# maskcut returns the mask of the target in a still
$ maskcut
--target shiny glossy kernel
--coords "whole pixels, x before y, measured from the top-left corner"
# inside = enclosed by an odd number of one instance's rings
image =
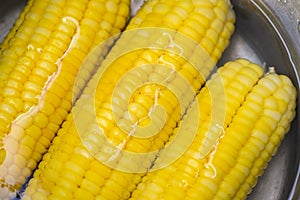
[[[30,46],[32,47],[36,47],[36,49],[32,49],[38,53],[39,53],[41,52],[35,50],[38,49],[42,49],[41,47],[47,43],[48,42],[46,36],[39,33],[35,33],[34,35],[35,36],[31,38],[30,42]]]
[[[39,68],[35,68],[34,70],[33,68],[33,74],[37,76],[36,78],[43,80],[47,79],[45,80],[47,80],[50,75],[50,73],[44,70]]]
[[[52,114],[55,110],[55,109],[50,103],[46,102],[42,104],[40,108],[40,111],[46,115],[48,116]]]
[[[8,104],[4,103],[0,103],[0,109],[3,114],[1,114],[8,117],[6,118],[11,118],[13,116],[17,115],[17,113],[16,109],[12,106]]]
[[[164,14],[168,12],[170,9],[170,7],[168,5],[164,4],[158,4],[153,7],[153,12],[160,14]]]
[[[57,129],[58,130],[60,126],[57,124],[52,123],[54,122],[49,122],[47,126],[47,128],[51,131],[55,133],[56,131],[57,133]]]
[[[138,120],[148,117],[148,115],[149,111],[146,109],[145,108],[143,105],[135,103],[130,103],[128,106],[129,114],[133,116],[132,117],[136,118]]]
[[[100,127],[106,130],[109,130],[113,127],[113,123],[110,121],[104,118],[101,118],[96,121],[98,122]]]
[[[10,79],[6,82],[6,86],[17,90],[22,91],[23,87],[23,84],[19,81],[14,79]]]
[[[103,17],[104,21],[109,22],[107,23],[113,24],[115,20],[115,16],[116,18],[115,14],[107,12]]]
[[[118,14],[124,17],[127,16],[128,16],[129,12],[130,11],[128,7],[125,3],[126,2],[121,2],[119,5],[119,7]]]
[[[27,90],[28,90],[34,93],[39,94],[40,94],[40,92],[42,89],[42,85],[39,85],[33,82],[29,82],[29,81],[24,84],[24,89]]]
[[[197,37],[199,34],[200,33],[199,30],[194,29],[191,25],[187,25],[179,28],[179,32],[182,33],[187,36],[198,42],[200,40],[196,39],[199,37]]]
[[[23,103],[21,99],[20,98],[12,97],[8,97],[4,99],[4,102],[9,105],[13,107],[16,111],[17,112],[19,112],[23,110]],[[13,113],[11,110],[10,113]]]
[[[29,142],[30,143],[32,144],[33,140],[32,139],[28,139],[28,136],[27,138],[23,137],[26,139],[22,139],[20,142],[20,144],[23,146],[20,146],[18,150],[18,154],[22,155],[22,156],[27,158],[31,156],[32,150],[32,149],[28,147],[25,143]]]
[[[73,193],[71,192],[75,190],[76,190],[77,186],[71,182],[66,179],[63,179],[58,182],[58,187],[61,188],[67,192]]]
[[[223,8],[217,7],[213,9],[215,10],[214,11],[216,18],[222,19],[226,19],[226,13],[221,9]]]
[[[82,175],[84,174],[84,170],[81,166],[77,165],[80,163],[76,164],[73,162],[67,162],[65,166],[65,167],[67,170],[71,170],[72,172],[78,174],[78,175]]]
[[[53,123],[59,125],[62,123],[63,119],[59,114],[59,112],[58,114],[55,110],[55,114],[54,112],[50,117],[49,115],[48,121]]]
[[[285,102],[289,102],[289,97],[288,99],[289,95],[287,91],[286,90],[286,89],[281,88],[279,89],[278,90],[274,95],[276,98],[281,100]]]
[[[86,190],[90,193],[93,193],[91,194],[96,195],[100,189],[100,187],[87,179],[83,179],[82,184],[81,182],[81,187]]]
[[[71,107],[72,106],[70,102],[71,101],[68,101],[64,99],[62,99],[61,105],[61,109],[66,110],[64,111],[68,111]],[[60,112],[65,113],[63,111]]]
[[[211,39],[207,38],[203,38],[200,43],[207,51],[210,55],[213,51],[214,47],[213,41]]]
[[[71,194],[67,194],[65,190],[63,190],[63,188],[54,187],[53,189],[53,193],[55,194],[50,195],[45,199],[50,200],[59,200],[68,199],[72,199],[72,195]]]
[[[105,6],[107,10],[107,12],[110,12],[115,14],[116,12],[117,14],[118,8],[118,4],[117,6],[116,2],[112,1],[107,1],[105,5]]]
[[[183,21],[182,18],[175,13],[169,13],[163,17],[163,19],[165,22],[167,24],[173,28],[174,29],[176,29],[181,26]]]
[[[48,122],[48,117],[43,113],[39,113],[41,112],[37,113],[37,115],[33,117],[34,121],[34,124],[40,128],[45,128],[47,126]]]
[[[41,130],[38,126],[34,125],[30,126],[30,127],[26,129],[26,135],[32,136],[31,137],[35,140],[37,140],[41,135]]]
[[[3,89],[3,97],[19,98],[21,94],[21,92],[13,88],[12,88],[7,87]]]
[[[81,199],[92,200],[94,199],[94,197],[91,193],[86,190],[82,188],[80,188],[76,190],[74,196],[75,194],[75,198],[77,199]]]
[[[73,7],[66,7],[64,10],[65,15],[69,17],[73,17],[74,19],[78,19],[82,18],[83,14],[82,11]]]
[[[0,148],[0,163],[1,165],[4,160],[5,160],[6,156],[6,150],[2,148]]]
[[[57,65],[54,63],[50,61],[42,60],[43,61],[38,61],[37,63],[37,67],[39,67],[41,69],[46,71],[50,74],[56,71],[57,71]],[[52,59],[56,60],[54,58],[50,58],[48,59]],[[46,58],[46,55],[45,56]]]
[[[53,138],[54,134],[53,132],[49,131],[42,130],[45,135],[41,136],[39,139],[38,143],[40,143],[46,147],[48,146],[50,142],[49,138]]]
[[[50,103],[48,104],[52,104],[55,108],[59,106],[61,102],[61,100],[58,96],[57,98],[57,95],[52,92],[49,91],[45,94],[44,99],[46,101]]]
[[[106,183],[106,187],[110,189],[106,190],[102,190],[102,194],[105,196],[109,194],[109,193],[114,194],[112,193],[117,193],[117,191],[122,191],[122,185],[121,185],[116,181],[112,179],[114,178],[107,180]],[[109,197],[108,195],[107,197]]]
[[[139,104],[145,108],[151,108],[154,104],[154,99],[149,96],[143,95],[137,95],[135,96],[134,97],[133,102],[135,102]]]
[[[218,34],[215,30],[211,29],[209,29],[206,33],[206,37],[210,39],[212,42],[213,40],[213,44],[216,45],[216,43],[219,41],[215,39],[218,38]]]
[[[25,82],[26,80],[26,76],[24,76],[21,72],[15,71],[13,71],[10,75],[11,78],[21,82]]]

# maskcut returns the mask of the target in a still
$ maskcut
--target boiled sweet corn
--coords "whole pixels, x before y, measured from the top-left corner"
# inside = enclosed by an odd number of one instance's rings
[[[140,162],[133,162],[127,157],[121,155],[128,151],[138,154],[159,151],[169,139],[184,113],[208,76],[227,45],[233,31],[234,15],[228,0],[208,1],[204,4],[202,0],[190,1],[153,0],[147,1],[130,22],[127,29],[116,43],[87,87],[73,108],[73,112],[69,115],[42,161],[26,189],[23,199],[128,199],[144,174],[151,169],[151,165],[156,155],[151,155]],[[146,132],[138,130],[145,128],[150,124]],[[182,22],[178,27],[173,20]],[[90,95],[95,102],[89,102]],[[112,169],[108,164],[118,169]],[[94,117],[91,113],[95,109]],[[141,173],[127,173],[132,171]],[[111,144],[118,148],[113,149]],[[106,163],[99,162],[103,159]]]
[[[11,28],[9,33],[7,34],[3,40],[0,45],[0,56],[4,49],[7,49],[11,44],[10,40],[14,37],[15,37],[16,33],[25,19],[25,15],[31,10],[33,9],[33,0],[29,0],[17,19]],[[16,37],[22,41],[24,40],[24,36],[25,35],[21,36],[22,34],[18,37]],[[42,5],[37,5],[38,8],[43,11],[43,7]],[[35,1],[35,4],[43,2],[41,1]],[[14,43],[15,41],[17,39],[14,39]],[[31,21],[29,20],[27,19],[27,21]],[[31,23],[33,23],[32,20]],[[29,29],[31,28],[29,27],[28,27]],[[26,39],[26,36],[25,37]]]
[[[252,91],[246,98],[246,100],[234,118],[227,131],[228,137],[233,139],[235,146],[242,146],[238,154],[231,154],[237,160],[230,170],[219,184],[219,189],[214,198],[217,199],[244,199],[250,193],[258,178],[263,172],[273,155],[277,152],[278,148],[286,133],[289,131],[291,122],[295,116],[296,98],[296,90],[291,81],[287,76],[270,73],[260,80],[258,84],[254,87]],[[248,125],[250,120],[253,121],[252,128],[248,131],[240,136],[232,132],[237,132],[239,125]],[[225,139],[220,145],[228,145],[228,139]],[[218,160],[219,155],[216,154],[212,160]],[[223,147],[220,146],[220,152]],[[244,177],[241,180],[240,176]],[[247,123],[245,119],[249,120]],[[264,101],[258,101],[259,99]]]
[[[0,65],[0,186],[0,199],[5,199],[12,195],[25,183],[26,179],[36,167],[42,156],[45,152],[60,126],[71,109],[73,98],[80,94],[83,87],[95,69],[96,65],[90,65],[90,68],[86,68],[85,76],[81,76],[81,81],[74,86],[75,76],[89,51],[100,43],[119,32],[124,28],[129,17],[129,0],[83,0],[79,1],[69,0],[34,0],[29,1],[23,12],[1,46]],[[99,62],[108,50],[111,43],[107,43],[102,49],[102,57],[95,58],[90,62]],[[75,91],[72,97],[72,90],[75,86]]]
[[[220,79],[217,79],[218,75],[214,75],[207,83],[206,87],[202,89],[197,97],[200,110],[199,126],[194,141],[187,151],[175,162],[163,169],[147,174],[132,194],[131,199],[184,199],[191,200],[208,199],[245,199],[252,189],[273,155],[277,150],[280,143],[284,136],[288,131],[295,114],[296,98],[296,90],[288,77],[274,73],[269,73],[262,77],[262,68],[245,60],[239,60],[228,63],[218,70],[224,86],[225,98],[218,98],[219,104],[224,105],[225,116],[219,117],[220,113],[214,113],[212,98],[213,92],[222,97],[222,90],[218,86]],[[181,121],[183,125],[189,125],[183,120],[190,121],[195,115],[194,110],[195,103],[187,113],[187,117]],[[214,123],[214,119],[221,119],[218,124]],[[218,112],[223,110],[219,107]],[[174,151],[181,147],[177,146]]]
[[[196,128],[197,133],[191,145],[188,149],[176,162],[165,168],[157,171],[151,172],[146,175],[133,193],[131,199],[183,199],[186,197],[188,188],[193,185],[196,180],[198,175],[205,169],[205,163],[210,170],[214,170],[208,164],[202,161],[216,147],[218,140],[224,136],[224,130],[227,126],[244,100],[244,96],[248,94],[251,89],[262,75],[263,71],[260,67],[245,60],[238,60],[238,61],[226,64],[225,66],[218,69],[218,73],[215,73],[200,92],[188,111],[185,118],[178,124],[178,128],[182,128],[186,130],[191,131]],[[199,126],[188,129],[192,120],[197,118]],[[180,151],[181,145],[176,143],[172,152]],[[154,164],[169,156],[161,154]],[[198,112],[200,112],[200,116],[196,118]],[[198,104],[199,109],[195,108]],[[200,199],[200,195],[196,198]],[[168,142],[173,143],[173,141]]]

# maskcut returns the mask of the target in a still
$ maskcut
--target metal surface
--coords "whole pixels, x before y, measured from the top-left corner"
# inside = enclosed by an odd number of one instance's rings
[[[241,57],[247,58],[259,64],[269,66],[275,66],[277,71],[291,77],[299,92],[299,78],[298,73],[300,70],[300,0],[232,0],[237,16],[236,30],[229,47],[220,61],[220,65],[230,60]],[[248,198],[250,200],[272,200],[299,199],[300,185],[296,183],[299,175],[300,142],[299,103],[298,104],[297,116],[292,125],[290,132],[284,140],[275,157],[273,158],[265,172],[259,179],[258,183],[251,194]],[[16,17],[24,5],[24,1],[18,0],[2,0],[0,10],[0,42],[8,31]],[[132,0],[134,9],[143,2],[139,0]]]
[[[8,32],[10,28],[13,24],[14,22],[25,5],[26,1],[22,0],[2,0],[0,4],[0,41],[2,41],[4,37]]]

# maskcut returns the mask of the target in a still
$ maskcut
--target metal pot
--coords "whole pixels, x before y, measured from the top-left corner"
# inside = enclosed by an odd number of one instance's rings
[[[224,54],[219,64],[220,65],[230,60],[241,57],[246,58],[261,65],[271,66],[275,66],[277,72],[289,75],[297,88],[299,97],[300,82],[298,73],[300,73],[300,0],[232,0],[237,17],[236,30],[234,34],[230,45]],[[300,199],[300,182],[299,178],[300,170],[300,128],[299,109],[300,105],[298,102],[297,115],[293,123],[289,134],[287,135],[277,153],[270,163],[264,174],[259,179],[258,183],[248,198],[249,200],[260,199],[267,200]],[[0,41],[2,40],[17,17],[19,12],[23,9],[25,2],[21,0],[2,0],[0,10]],[[132,0],[133,10],[136,10],[143,0]]]

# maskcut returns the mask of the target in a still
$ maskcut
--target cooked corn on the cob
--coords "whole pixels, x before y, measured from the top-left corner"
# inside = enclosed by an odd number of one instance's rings
[[[81,76],[81,81],[74,85],[75,77],[88,52],[101,42],[118,33],[124,28],[129,17],[129,0],[82,0],[78,1],[70,0],[30,0],[1,46],[0,65],[0,186],[0,199],[5,199],[19,189],[36,167],[62,123],[71,109],[72,99],[79,95],[86,82],[95,69],[96,65],[90,65],[90,68],[86,68],[85,76]],[[93,62],[99,62],[108,50],[110,43],[106,43],[102,50],[102,55]],[[75,86],[75,90],[73,98],[72,90]]]
[[[224,131],[231,121],[236,112],[243,102],[245,97],[263,74],[263,70],[258,66],[251,63],[245,60],[238,60],[235,62],[231,62],[220,68],[211,78],[201,90],[197,97],[187,112],[185,118],[178,124],[178,128],[182,128],[187,130],[197,113],[200,112],[198,119],[198,125],[197,134],[188,150],[175,162],[163,169],[157,171],[151,172],[146,175],[133,193],[131,199],[185,199],[189,188],[194,185],[198,175],[202,173],[207,166],[207,174],[215,175],[214,167],[207,158],[209,154],[213,154],[216,148],[218,150],[219,142],[223,139],[219,139],[227,136]],[[162,159],[165,159],[168,155],[159,155],[153,166]],[[175,145],[172,152],[180,151],[181,145]],[[198,195],[196,199],[206,199],[204,195]],[[199,110],[196,107],[198,104]],[[208,189],[203,189],[204,192]]]
[[[292,83],[286,76],[273,73],[268,74],[261,78],[262,74],[262,69],[246,60],[239,60],[229,63],[218,69],[224,85],[225,95],[225,115],[223,124],[214,124],[213,119],[218,118],[219,113],[214,112],[211,93],[221,93],[217,90],[212,91],[208,88],[214,88],[218,79],[214,76],[207,82],[207,86],[202,89],[197,97],[200,110],[199,126],[196,137],[188,150],[175,162],[166,168],[147,174],[132,195],[132,199],[208,199],[245,199],[256,183],[258,176],[262,174],[269,161],[276,151],[285,134],[289,131],[290,123],[295,116],[296,96],[296,91]],[[190,121],[194,116],[194,104],[187,113],[187,117],[182,121],[183,125],[187,124],[184,120]],[[219,104],[224,105],[221,98]]]
[[[43,12],[44,10],[42,4],[40,4],[44,1],[38,1],[28,0],[26,4],[26,5],[13,25],[13,26],[3,40],[0,45],[0,56],[4,49],[8,49],[9,45],[10,47],[12,42],[16,43],[16,40],[20,40],[19,43],[25,39],[27,34],[24,30],[23,33],[24,34],[20,34],[19,32],[19,36],[14,39],[11,38],[15,37],[16,33],[20,27],[24,22],[25,18],[25,16],[29,11],[30,10],[34,9],[39,8],[39,10]],[[27,17],[27,23],[36,25],[36,20],[33,20],[33,18],[29,19],[31,17]],[[28,27],[23,27],[23,29],[27,29],[33,30],[29,28],[30,26]],[[33,3],[34,1],[36,5],[34,6],[33,7]],[[36,12],[37,15],[40,12]],[[13,39],[12,40],[12,41],[9,40]]]
[[[245,59],[229,62],[218,69],[202,87],[229,42],[235,18],[229,0],[197,0],[189,1],[153,0],[147,1],[130,22],[107,56],[102,60],[108,48],[118,36],[96,46],[111,35],[119,32],[125,24],[128,13],[128,1],[91,1],[30,0],[14,26],[0,48],[0,72],[1,86],[0,123],[8,125],[0,129],[3,144],[0,148],[0,174],[2,199],[11,198],[34,168],[49,145],[57,130],[57,134],[30,181],[22,199],[143,199],[147,200],[166,199],[245,199],[277,150],[295,115],[296,99],[296,90],[288,76],[278,74],[272,69],[265,75],[261,67]],[[82,89],[96,67],[99,67],[82,93]],[[95,18],[96,10],[106,13],[99,19]],[[80,95],[69,115],[71,104]],[[26,23],[32,25],[23,32]],[[59,14],[54,20],[53,10]],[[38,7],[42,9],[38,12],[33,11]],[[62,10],[63,4],[68,9]]]
[[[122,34],[77,102],[57,136],[43,159],[25,191],[24,199],[128,199],[145,172],[151,169],[151,164],[155,157],[151,156],[141,164],[127,160],[120,152],[111,153],[110,142],[124,152],[132,152],[138,154],[159,151],[173,134],[173,130],[180,121],[185,111],[208,76],[227,45],[233,31],[234,15],[228,0],[209,1],[203,2],[202,0],[188,1],[154,0],[147,1],[130,22],[126,32]],[[147,133],[154,131],[155,135],[147,135],[143,137],[143,131],[138,131],[139,127],[147,127],[148,123],[152,125]],[[137,171],[142,173],[129,173],[110,168],[107,164],[111,160],[114,167],[128,171]],[[197,58],[204,62],[197,70],[197,66],[192,66]],[[95,107],[95,121],[88,113]],[[90,95],[96,102],[91,104],[85,99]],[[103,157],[109,161],[106,163],[99,162]],[[110,140],[104,142],[103,134]],[[186,94],[189,87],[192,94]],[[96,90],[94,99],[92,94],[93,90]],[[181,49],[187,50],[181,55]],[[159,107],[165,108],[162,113]],[[128,51],[122,54],[124,48]],[[177,21],[182,23],[177,25]]]

